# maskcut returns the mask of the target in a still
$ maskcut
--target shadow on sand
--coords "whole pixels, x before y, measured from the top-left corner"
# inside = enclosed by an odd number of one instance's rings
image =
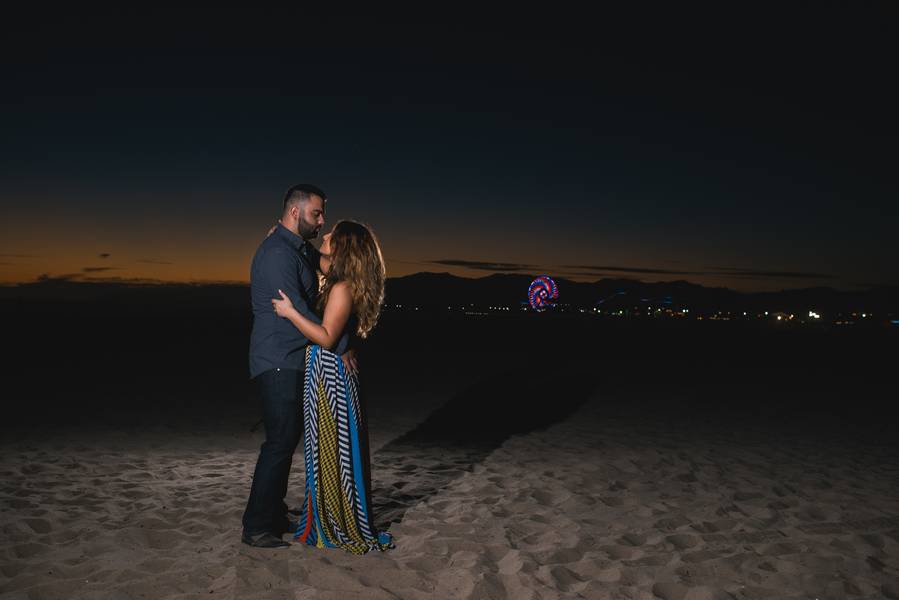
[[[478,464],[510,437],[546,428],[567,418],[585,401],[596,384],[595,378],[582,367],[555,365],[497,373],[455,396],[414,429],[383,446],[372,458],[372,470],[375,474],[372,492],[373,509],[379,526],[383,528],[401,521],[408,509],[433,496]],[[401,474],[392,486],[378,481],[377,474],[386,472]]]

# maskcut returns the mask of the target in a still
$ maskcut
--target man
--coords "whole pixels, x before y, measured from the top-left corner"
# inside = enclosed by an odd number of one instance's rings
[[[258,382],[261,394],[266,438],[260,449],[247,506],[243,516],[242,542],[255,547],[274,548],[290,546],[282,538],[284,533],[295,532],[297,524],[290,517],[284,500],[293,456],[302,434],[302,398],[306,346],[310,343],[291,323],[275,314],[271,301],[282,289],[302,314],[320,323],[320,319],[312,312],[317,300],[319,283],[317,269],[327,270],[328,257],[320,254],[308,241],[316,237],[324,223],[326,195],[320,188],[306,184],[292,186],[285,195],[282,216],[275,228],[257,249],[251,268],[251,296],[254,318],[249,350],[250,376]],[[355,361],[351,355],[344,355],[344,363],[355,371]]]

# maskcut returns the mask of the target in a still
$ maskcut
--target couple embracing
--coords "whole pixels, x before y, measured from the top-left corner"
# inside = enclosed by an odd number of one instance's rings
[[[249,350],[250,376],[258,382],[262,398],[265,439],[260,451],[244,516],[242,541],[251,546],[267,548],[289,547],[282,535],[290,532],[298,542],[319,547],[336,547],[357,554],[393,547],[390,534],[375,530],[371,508],[367,431],[360,405],[355,347],[375,326],[384,295],[385,267],[377,239],[367,226],[351,221],[340,221],[323,239],[319,250],[310,244],[324,225],[326,194],[314,185],[300,184],[289,189],[284,199],[282,217],[256,251],[251,268],[251,295],[254,318]],[[305,496],[301,509],[289,511],[285,501],[292,458],[302,436],[306,471]]]

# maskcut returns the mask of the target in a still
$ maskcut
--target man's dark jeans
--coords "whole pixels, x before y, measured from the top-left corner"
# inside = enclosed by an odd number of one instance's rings
[[[302,436],[303,429],[302,410],[303,370],[273,369],[262,373],[256,379],[260,387],[266,438],[260,449],[247,506],[243,516],[244,534],[255,535],[266,532],[280,536],[287,528],[287,506],[284,501],[287,491],[288,479],[294,453]]]

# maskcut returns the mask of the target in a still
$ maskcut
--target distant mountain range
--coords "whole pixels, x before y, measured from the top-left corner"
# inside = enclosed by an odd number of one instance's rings
[[[811,310],[830,313],[858,311],[881,312],[899,312],[899,286],[875,288],[863,291],[843,291],[822,287],[759,293],[744,293],[724,288],[711,288],[683,281],[649,283],[628,279],[604,279],[590,283],[556,279],[559,291],[559,303],[581,308],[599,307],[609,309],[646,305],[667,306],[705,312],[721,311],[779,311],[801,313]],[[430,306],[458,306],[463,304],[508,306],[526,302],[527,291],[532,278],[528,275],[496,274],[476,279],[462,278],[446,273],[419,273],[387,281],[387,304]]]
[[[629,279],[605,279],[587,284],[558,278],[559,303],[575,308],[601,307],[606,310],[648,306],[668,306],[675,309],[687,308],[695,312],[732,311],[779,311],[806,314],[810,310],[830,315],[855,311],[899,314],[899,286],[886,286],[860,291],[843,291],[822,287],[759,293],[744,293],[724,288],[711,288],[683,281],[647,283]],[[192,310],[243,310],[248,308],[249,293],[247,284],[133,284],[125,282],[82,282],[50,280],[12,286],[0,286],[0,300],[8,302],[72,302],[103,305],[104,309],[166,311],[175,306]],[[391,307],[398,305],[445,310],[449,306],[517,306],[525,301],[531,279],[529,275],[496,274],[477,279],[460,277],[445,273],[420,273],[387,280],[386,301]]]

